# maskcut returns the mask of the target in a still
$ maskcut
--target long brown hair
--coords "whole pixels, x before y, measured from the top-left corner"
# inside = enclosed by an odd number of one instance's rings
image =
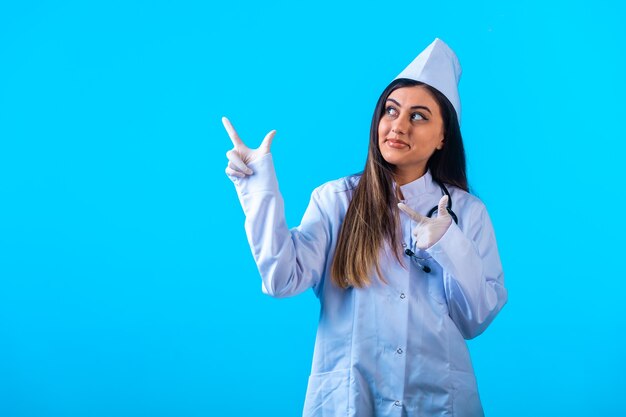
[[[367,286],[372,282],[370,277],[373,270],[384,282],[384,276],[380,268],[379,255],[385,243],[389,243],[398,261],[402,264],[400,240],[398,198],[394,190],[393,165],[386,162],[380,151],[378,141],[378,126],[384,113],[386,101],[391,92],[401,87],[424,86],[432,94],[439,105],[443,119],[444,131],[444,147],[434,153],[428,161],[427,166],[434,180],[453,185],[468,191],[465,156],[458,118],[455,109],[447,98],[435,88],[418,81],[407,79],[396,79],[386,87],[377,102],[371,124],[368,154],[365,166],[355,190],[340,231],[331,269],[331,278],[333,283],[342,288]]]

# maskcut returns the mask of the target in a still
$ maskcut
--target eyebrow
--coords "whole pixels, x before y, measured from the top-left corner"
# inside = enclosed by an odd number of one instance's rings
[[[414,105],[416,106],[411,106],[410,109],[423,109],[427,111],[432,115],[432,113],[430,109],[428,107],[419,105]],[[387,101],[391,101],[400,107],[401,107],[401,104],[397,101],[391,98],[387,98]]]

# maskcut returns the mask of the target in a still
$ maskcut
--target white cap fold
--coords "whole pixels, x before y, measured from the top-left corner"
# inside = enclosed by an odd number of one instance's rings
[[[461,104],[458,89],[458,85],[462,71],[458,58],[452,49],[437,37],[433,42],[412,61],[396,78],[407,78],[425,83],[440,91],[452,104],[456,112],[460,124],[461,118]]]

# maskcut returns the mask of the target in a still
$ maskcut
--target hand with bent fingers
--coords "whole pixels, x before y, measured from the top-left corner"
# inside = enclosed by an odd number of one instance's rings
[[[245,145],[228,119],[223,116],[222,122],[235,148],[228,151],[226,155],[229,161],[225,171],[227,175],[243,178],[254,173],[247,165],[265,155],[270,153],[270,147],[276,131],[272,130],[267,134],[258,148],[254,149],[250,149]]]
[[[403,203],[398,204],[399,209],[403,211],[417,223],[416,227],[413,229],[412,233],[416,247],[423,250],[428,249],[441,239],[451,224],[452,218],[447,209],[448,196],[444,195],[440,200],[438,206],[438,214],[436,218],[431,218],[420,214],[416,212]]]

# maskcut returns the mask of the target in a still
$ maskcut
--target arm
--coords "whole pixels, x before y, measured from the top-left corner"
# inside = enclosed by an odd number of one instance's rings
[[[246,216],[245,229],[251,249],[262,279],[262,289],[264,293],[277,297],[285,297],[298,294],[314,286],[316,290],[324,272],[330,239],[328,218],[320,206],[319,189],[315,190],[299,227],[289,230],[286,224],[283,199],[280,193],[271,154],[267,154],[248,164],[255,174],[241,178],[230,176],[234,183],[243,209]]]
[[[324,271],[330,238],[328,219],[321,207],[318,189],[314,192],[311,201],[300,226],[290,231],[286,225],[283,200],[279,191],[270,149],[276,131],[270,131],[257,149],[251,149],[245,145],[228,119],[224,117],[222,121],[234,146],[227,154],[229,162],[225,172],[235,184],[238,195],[246,216],[245,227],[249,243],[263,282],[262,288],[265,293],[277,297],[284,297],[297,294],[313,286],[319,296],[319,284]]]
[[[484,206],[480,203],[473,206],[466,229],[463,231],[453,222],[443,236],[431,247],[426,250],[442,267],[444,271],[443,280],[450,316],[466,339],[470,339],[482,333],[493,320],[507,300],[507,291],[504,286],[504,277],[491,221]]]

